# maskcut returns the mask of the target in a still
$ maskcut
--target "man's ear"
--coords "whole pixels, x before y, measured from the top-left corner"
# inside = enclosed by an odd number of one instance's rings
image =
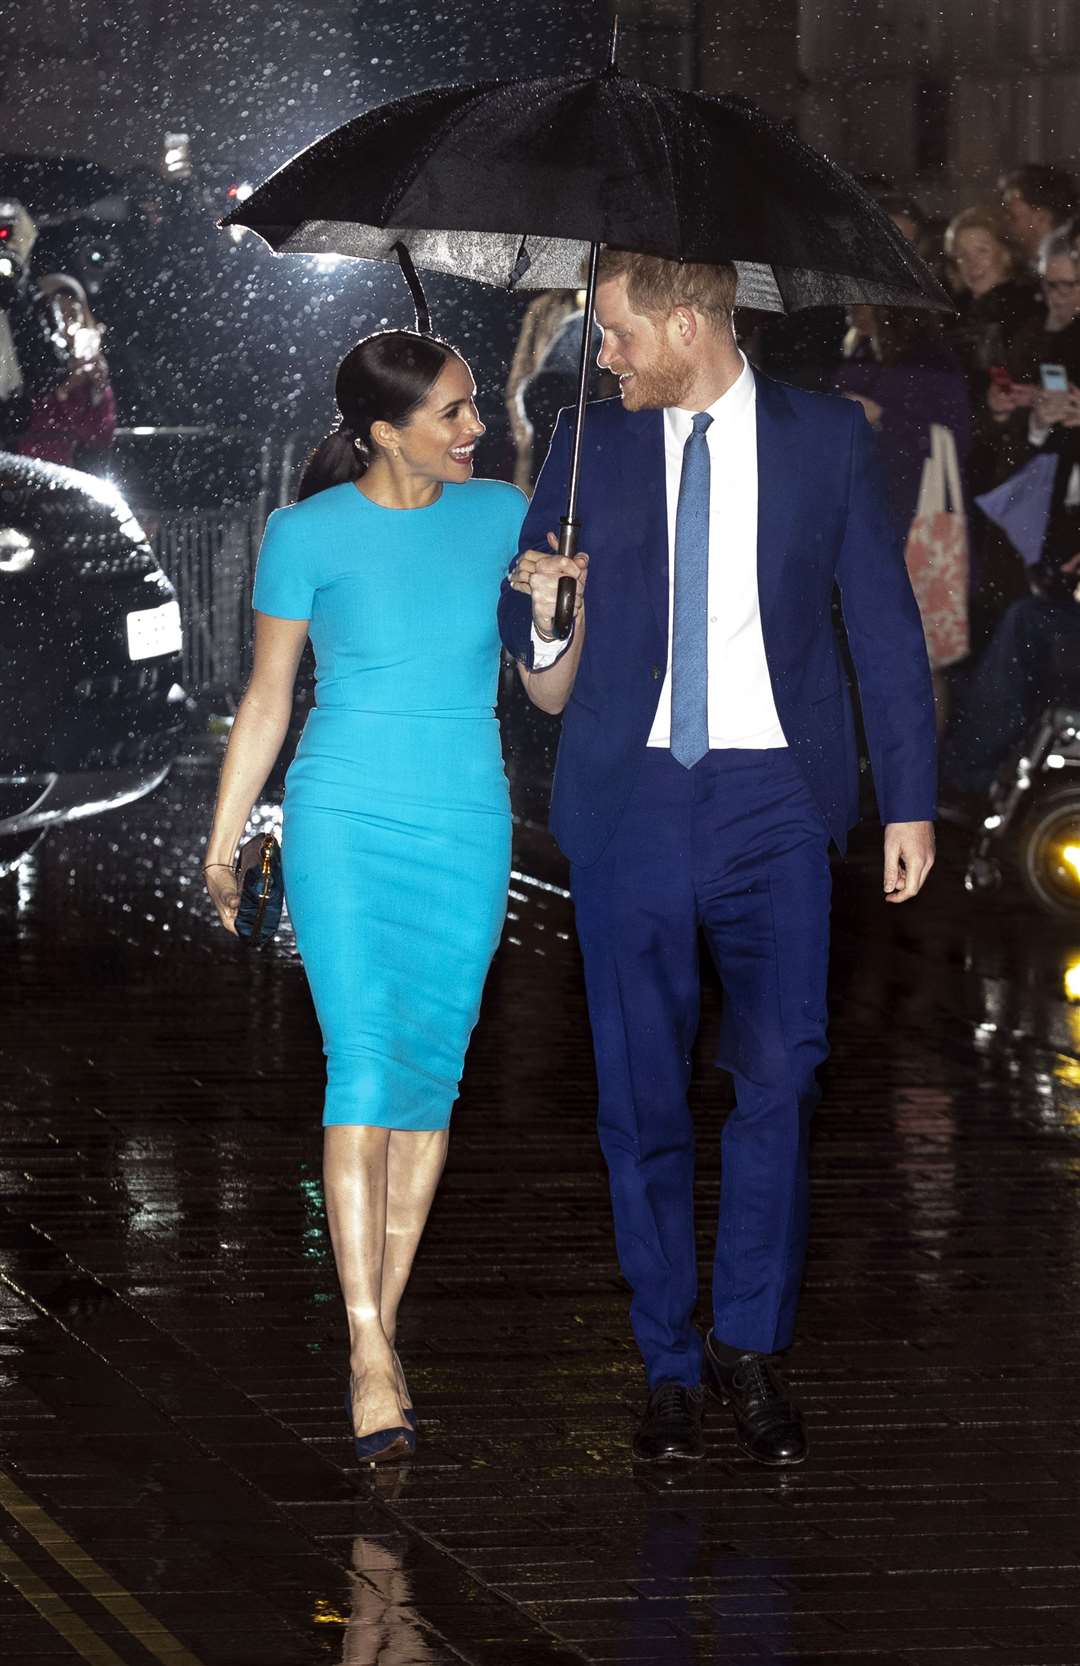
[[[678,306],[673,309],[672,322],[678,338],[683,345],[691,345],[696,338],[699,326],[697,317],[692,308],[684,306]]]

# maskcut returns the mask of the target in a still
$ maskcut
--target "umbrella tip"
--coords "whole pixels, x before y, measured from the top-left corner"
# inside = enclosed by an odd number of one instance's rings
[[[617,72],[617,60],[620,25],[619,13],[615,11],[612,17],[612,25],[609,45],[608,72]]]

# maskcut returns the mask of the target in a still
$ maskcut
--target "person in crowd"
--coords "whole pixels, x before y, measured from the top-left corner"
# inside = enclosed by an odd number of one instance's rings
[[[755,365],[784,382],[816,391],[830,391],[835,373],[843,361],[849,320],[843,307],[811,307],[790,315],[740,310],[737,316],[737,337]],[[916,199],[895,191],[888,182],[870,180],[864,181],[900,231],[925,259],[928,252],[926,246],[927,221]]]
[[[1039,314],[1039,294],[1002,215],[994,209],[968,207],[956,215],[946,228],[944,243],[949,278],[957,297],[958,317],[946,324],[946,341],[965,369],[972,412],[972,440],[966,463],[966,477],[972,499],[987,490],[1002,477],[1001,432],[987,403],[993,376],[1001,376],[1015,337]],[[1002,535],[975,510],[968,527],[971,550],[971,622],[974,641],[984,644],[1001,610],[1018,593],[1015,554]]]
[[[860,403],[869,422],[880,436],[880,452],[891,509],[899,527],[907,528],[914,517],[924,465],[931,451],[931,424],[938,424],[951,429],[962,462],[970,448],[971,410],[966,381],[959,361],[946,344],[938,317],[909,310],[860,307],[852,309],[851,326],[845,344],[846,361],[834,376],[834,390]]]
[[[996,775],[1048,707],[1058,704],[1080,704],[1080,556],[1078,552],[1059,564],[1054,586],[1015,601],[1006,611],[959,702],[945,739],[942,755],[942,775],[949,811],[966,820],[975,818]],[[969,807],[954,795],[975,795],[980,803]]]
[[[505,398],[515,452],[514,481],[524,492],[530,492],[536,475],[534,443],[537,425],[544,434],[550,430],[560,408],[576,401],[581,334],[585,294],[584,290],[554,290],[540,292],[526,308],[507,380]],[[612,380],[601,372],[595,378],[595,397],[609,397],[615,390]],[[599,334],[595,346],[599,351]]]
[[[945,230],[944,248],[959,317],[949,330],[949,344],[961,359],[970,381],[972,397],[978,407],[984,405],[990,369],[1003,363],[1016,334],[1038,312],[1038,288],[1025,268],[1022,254],[1012,240],[1006,224],[993,210],[970,206],[954,216]]]
[[[1022,590],[1001,613],[982,658],[959,688],[943,754],[943,776],[954,791],[984,793],[1002,761],[1048,704],[1080,697],[1077,651],[1080,646],[1080,607],[1075,600],[1080,573],[1080,406],[1080,254],[1069,236],[1060,234],[1045,245],[1039,260],[1046,313],[1018,334],[1008,360],[1010,383],[991,386],[987,401],[1002,431],[1002,476],[1013,473],[1041,449],[1051,451],[1058,459],[1046,533],[1039,561],[1027,570],[1013,553],[1014,581]],[[1044,368],[1050,366],[1063,369],[1069,385],[1064,392],[1042,387]]]
[[[101,349],[101,335],[80,282],[65,274],[47,274],[38,281],[39,292],[50,302],[56,330],[65,338],[72,368],[62,381],[33,396],[28,421],[14,448],[20,454],[74,467],[80,452],[100,452],[112,444],[116,423],[115,403],[109,377],[109,368]]]
[[[1068,226],[1077,214],[1080,203],[1076,181],[1071,172],[1059,166],[1028,162],[1001,175],[998,184],[1002,207],[1014,239],[1021,248],[1031,268],[1036,269],[1043,244],[1057,232]]]
[[[1040,394],[1040,367],[1045,364],[1064,364],[1071,381],[1080,382],[1080,276],[1077,240],[1061,233],[1045,246],[1039,262],[1039,279],[1042,302],[1039,312],[1029,319],[1014,338],[1004,361],[1010,382],[988,389],[988,404],[995,417],[1029,412]]]
[[[116,257],[94,307],[107,333],[114,362],[114,381],[120,418],[128,424],[242,426],[246,421],[254,387],[266,394],[263,364],[277,358],[269,350],[255,352],[254,325],[244,279],[253,255],[242,245],[238,252],[214,227],[214,217],[188,183],[165,181],[145,167],[131,173],[131,217],[118,231]],[[273,334],[268,324],[258,321],[263,336]]]
[[[1002,479],[1017,471],[1039,448],[1054,452],[1058,459],[1049,525],[1040,564],[1044,581],[1053,586],[1055,569],[1080,547],[1080,348],[1080,255],[1073,240],[1061,233],[1046,245],[1040,258],[1040,277],[1045,309],[1018,334],[1008,354],[1005,367],[1008,378],[990,385],[986,402],[999,435],[997,478]],[[1013,574],[1005,596],[1020,600],[1028,587],[1015,554],[1011,558]],[[1046,366],[1062,370],[1069,386],[1065,392],[1042,387]]]
[[[414,1450],[416,1417],[395,1348],[398,1309],[445,1160],[450,1119],[468,1042],[507,906],[511,817],[494,706],[500,663],[496,610],[502,576],[517,545],[526,500],[511,484],[471,478],[473,448],[482,433],[471,370],[451,345],[410,331],[388,331],[362,340],[341,362],[335,384],[341,427],[312,454],[295,503],[270,515],[259,554],[254,591],[254,669],[232,728],[206,853],[206,883],[225,928],[234,931],[239,898],[233,860],[247,820],[285,739],[300,656],[310,632],[317,665],[317,698],[286,781],[282,848],[286,899],[322,1029],[327,1062],[323,1178],[330,1231],[348,1318],[350,1345],[349,1410],[359,1460],[376,1463]]]
[[[632,1289],[631,1324],[645,1363],[650,1397],[632,1449],[643,1462],[702,1457],[702,1380],[732,1407],[739,1443],[756,1461],[782,1467],[806,1457],[806,1429],[773,1358],[792,1342],[806,1244],[809,1122],[818,1098],[816,1070],[825,1058],[830,838],[842,848],[857,813],[857,757],[830,609],[837,579],[858,674],[885,832],[884,895],[896,903],[916,896],[932,864],[936,762],[933,703],[921,623],[896,534],[885,509],[871,426],[850,402],[780,385],[751,369],[733,337],[736,270],[606,249],[601,257],[597,315],[605,336],[599,362],[619,378],[621,398],[592,405],[584,431],[579,515],[592,559],[546,554],[565,502],[571,451],[566,413],[558,422],[499,607],[502,636],[534,704],[565,713],[552,802],[552,829],[569,861],[598,1071],[600,1140],[609,1167],[619,1261]],[[699,1002],[698,928],[703,927],[726,994],[721,1064],[734,1074],[737,1104],[722,1133],[723,1175],[712,1284],[712,1327],[704,1344],[692,1321],[697,1296],[692,1119],[686,1102]],[[580,610],[567,646],[552,637],[559,576],[575,576]]]
[[[924,253],[927,225],[925,212],[915,198],[903,193],[890,190],[879,194],[877,199],[880,207],[884,209],[898,230],[920,253]]]
[[[889,189],[877,193],[878,204],[889,216],[893,224],[931,267],[935,266],[936,252],[932,242],[930,221],[924,209],[917,199],[909,194]]]
[[[31,263],[38,228],[23,205],[14,199],[0,200],[0,446],[14,447],[30,422],[34,400],[51,394],[73,370],[70,344],[64,332],[57,328],[49,297],[42,290]]]
[[[932,425],[940,425],[951,432],[962,469],[970,452],[972,424],[969,390],[961,364],[947,346],[940,321],[935,314],[922,315],[910,309],[855,308],[846,345],[848,357],[834,379],[834,390],[859,403],[881,439],[879,448],[891,510],[898,526],[909,530],[915,518],[925,464],[932,451]],[[935,704],[940,728],[947,705],[947,685],[933,658]]]

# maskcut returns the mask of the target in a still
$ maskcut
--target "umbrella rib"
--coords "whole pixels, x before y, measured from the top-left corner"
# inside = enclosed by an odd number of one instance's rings
[[[429,160],[435,149],[440,149],[457,128],[474,110],[478,101],[503,84],[496,79],[467,89],[472,96],[460,106],[454,115],[448,118],[447,123],[439,135],[437,144],[428,154],[415,158],[411,166],[395,183],[394,196],[395,204],[400,204],[401,200],[413,186],[418,175]],[[422,231],[436,228],[414,226],[399,229]],[[387,220],[386,225],[398,225],[397,220]],[[451,85],[446,91],[458,90],[457,86]]]
[[[682,230],[676,186],[675,172],[664,126],[651,96],[647,104],[648,110],[658,130],[661,146],[667,168],[669,181],[669,195],[673,208],[676,227],[677,246],[682,249]]]

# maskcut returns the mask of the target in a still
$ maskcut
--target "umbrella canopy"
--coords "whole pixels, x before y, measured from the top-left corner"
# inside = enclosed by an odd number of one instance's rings
[[[403,244],[417,266],[510,288],[568,288],[580,284],[583,262],[596,242],[689,262],[733,261],[739,272],[738,304],[774,311],[860,303],[951,309],[952,303],[887,214],[842,170],[802,142],[788,127],[740,96],[715,96],[644,84],[609,71],[594,77],[546,78],[434,88],[369,111],[338,128],[284,165],[221,223],[251,228],[276,251],[394,260]]]

